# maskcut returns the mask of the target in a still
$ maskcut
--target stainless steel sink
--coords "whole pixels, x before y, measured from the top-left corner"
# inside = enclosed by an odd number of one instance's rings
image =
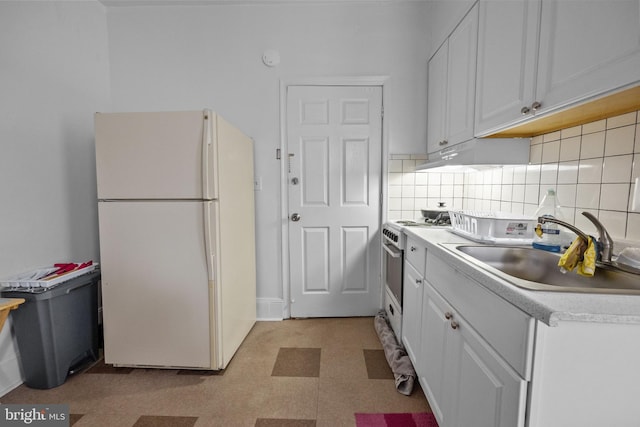
[[[603,293],[640,294],[640,275],[633,274],[621,271],[606,265],[598,265],[594,277],[583,277],[573,272],[562,273],[557,264],[561,255],[528,247],[481,245],[454,245],[453,249],[467,259],[520,287],[535,290],[570,292]]]

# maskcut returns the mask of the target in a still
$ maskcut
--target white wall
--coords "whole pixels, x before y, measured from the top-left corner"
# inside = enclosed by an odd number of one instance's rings
[[[426,64],[429,47],[427,42],[426,7],[425,2],[373,3],[362,4],[295,4],[180,6],[109,7],[107,12],[109,39],[113,109],[124,111],[199,109],[209,106],[255,139],[255,175],[262,178],[263,189],[256,193],[258,294],[259,304],[271,302],[282,298],[280,184],[280,163],[274,155],[280,145],[279,82],[312,77],[389,76],[385,100],[385,126],[391,153],[426,152]],[[277,49],[281,57],[281,64],[271,69],[262,64],[261,56],[266,49]]]
[[[548,188],[555,189],[564,219],[591,235],[598,235],[595,228],[581,213],[589,211],[601,221],[617,244],[615,251],[622,249],[624,240],[636,247],[640,240],[640,212],[631,210],[636,178],[640,177],[640,111],[637,111],[538,136],[531,139],[529,165],[507,165],[481,171],[464,173],[414,172],[415,165],[424,162],[408,156],[392,156],[389,160],[388,187],[389,201],[387,214],[389,219],[413,219],[421,216],[420,208],[437,208],[437,202],[444,201],[449,208],[482,211],[499,211],[533,216]]]
[[[99,259],[93,129],[93,112],[107,108],[109,97],[107,44],[105,10],[101,4],[93,1],[75,2],[31,1],[1,1],[0,7],[0,278],[40,266],[62,261]],[[20,378],[8,323],[0,335],[0,395],[19,384]]]
[[[429,0],[428,5],[427,24],[429,35],[428,39],[432,41],[427,58],[430,58],[432,55],[455,28],[477,0]]]

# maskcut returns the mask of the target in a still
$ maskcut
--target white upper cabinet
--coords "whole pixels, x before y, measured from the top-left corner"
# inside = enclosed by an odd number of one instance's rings
[[[640,0],[597,0],[583,1],[543,0],[542,9],[536,99],[542,104],[540,112],[559,108],[629,84],[640,81]]]
[[[478,5],[476,4],[463,19],[452,33],[430,60],[428,66],[428,116],[427,151],[431,153],[473,138],[475,85],[478,25]]]
[[[447,76],[448,39],[447,39],[428,62],[428,76],[427,133],[427,147],[429,153],[440,150],[441,146],[446,144],[446,126]]]
[[[478,53],[476,97],[475,135],[481,135],[503,124],[528,119],[520,112],[524,108],[530,108],[535,92],[535,77],[540,9],[540,0],[494,1],[480,1],[479,20]]]
[[[640,0],[601,0],[579,1],[551,0],[480,0],[478,70],[476,90],[475,135],[480,137],[489,135],[530,119],[534,116],[552,112],[636,83],[640,83]]]

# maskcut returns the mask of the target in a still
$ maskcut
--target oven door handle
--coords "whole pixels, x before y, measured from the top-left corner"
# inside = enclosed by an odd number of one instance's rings
[[[391,257],[396,258],[400,258],[402,255],[402,250],[399,249],[389,244],[383,244],[384,249]]]

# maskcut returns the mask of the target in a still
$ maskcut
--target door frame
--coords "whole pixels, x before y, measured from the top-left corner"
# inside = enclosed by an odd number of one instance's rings
[[[289,236],[288,227],[289,223],[288,212],[289,208],[288,183],[288,162],[287,123],[287,87],[292,86],[377,86],[382,88],[382,109],[383,113],[382,124],[381,146],[382,151],[381,156],[382,163],[381,167],[380,200],[380,217],[383,223],[386,221],[387,203],[387,182],[389,149],[388,144],[388,127],[386,123],[390,112],[385,106],[385,101],[389,96],[388,76],[358,76],[354,77],[304,77],[280,80],[280,151],[281,185],[280,191],[281,195],[280,217],[281,221],[281,266],[283,313],[283,320],[291,317],[289,262]],[[385,286],[381,286],[380,299],[380,307],[382,307]],[[382,271],[379,271],[380,279],[382,284]]]

